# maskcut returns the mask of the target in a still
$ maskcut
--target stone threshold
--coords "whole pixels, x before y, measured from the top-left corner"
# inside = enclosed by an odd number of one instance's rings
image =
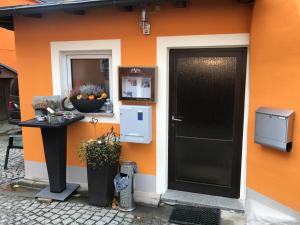
[[[213,196],[209,195],[195,193],[179,191],[175,190],[167,190],[166,193],[162,194],[161,199],[161,203],[164,203],[172,205],[179,204],[194,206],[201,206],[214,207],[219,208],[225,210],[232,210],[238,212],[244,213],[244,209],[243,205],[239,199],[235,199],[217,196]]]

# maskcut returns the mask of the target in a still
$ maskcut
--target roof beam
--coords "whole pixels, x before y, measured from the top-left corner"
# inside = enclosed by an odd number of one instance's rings
[[[255,0],[237,0],[240,2],[238,3],[250,4],[255,2]]]
[[[187,6],[187,0],[175,0],[174,3],[174,5],[178,8],[186,8]]]
[[[84,10],[63,10],[67,13],[69,13],[75,15],[81,15],[81,16],[86,14],[86,11]]]
[[[28,17],[35,18],[39,19],[43,17],[44,16],[40,13],[35,13],[31,14],[26,14],[22,16]]]

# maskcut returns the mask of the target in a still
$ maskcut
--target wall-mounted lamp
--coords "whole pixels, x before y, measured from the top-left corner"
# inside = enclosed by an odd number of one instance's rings
[[[151,33],[151,26],[149,22],[147,20],[146,15],[146,11],[147,10],[143,9],[141,15],[141,20],[140,25],[142,29],[143,34],[146,35],[150,35]]]

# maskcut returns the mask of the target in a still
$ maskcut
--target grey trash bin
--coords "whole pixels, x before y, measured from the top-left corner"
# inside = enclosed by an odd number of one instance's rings
[[[131,161],[122,161],[120,164],[120,173],[127,174],[129,177],[128,186],[124,189],[120,191],[120,196],[119,209],[123,211],[132,211],[135,209],[134,194],[134,179],[135,173],[136,163]]]

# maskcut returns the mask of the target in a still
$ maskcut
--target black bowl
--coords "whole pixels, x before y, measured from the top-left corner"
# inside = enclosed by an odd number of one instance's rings
[[[105,102],[105,99],[97,100],[98,99],[93,100],[81,99],[79,100],[74,98],[70,98],[70,100],[75,109],[77,109],[79,112],[90,113],[99,111],[101,107],[102,107]]]

